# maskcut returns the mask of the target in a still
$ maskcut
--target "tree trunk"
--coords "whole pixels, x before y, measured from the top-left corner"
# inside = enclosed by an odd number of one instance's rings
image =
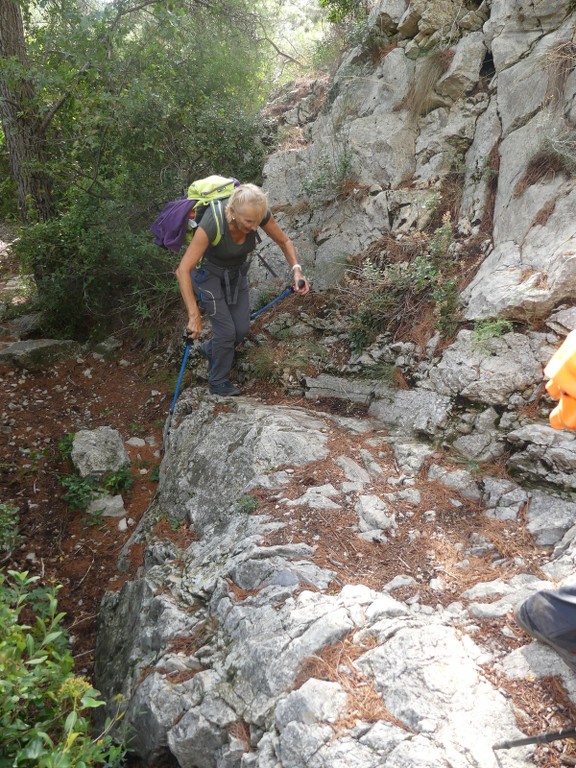
[[[0,116],[8,150],[11,172],[17,189],[18,205],[21,219],[25,222],[32,220],[48,220],[54,213],[51,179],[45,170],[45,131],[38,108],[35,89],[31,79],[24,74],[14,76],[7,74],[0,78]],[[13,60],[25,74],[29,67],[26,53],[23,22],[20,6],[16,0],[0,0],[0,57],[5,60]]]

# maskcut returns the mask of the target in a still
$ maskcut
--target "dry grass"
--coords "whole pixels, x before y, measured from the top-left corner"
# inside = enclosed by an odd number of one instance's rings
[[[278,213],[285,213],[290,216],[295,216],[309,211],[310,205],[308,201],[303,200],[293,204],[278,204],[271,207],[271,210],[274,215]]]
[[[548,75],[548,83],[545,102],[550,108],[555,108],[561,101],[566,83],[569,76],[576,66],[576,45],[571,39],[558,44],[547,51],[543,56],[543,60],[544,67]]]
[[[487,166],[488,178],[488,182],[486,186],[486,198],[484,208],[483,218],[481,224],[481,230],[485,233],[492,234],[495,205],[498,187],[498,180],[500,163],[499,144],[496,144],[489,153]]]
[[[338,683],[347,695],[347,711],[333,726],[336,733],[342,733],[355,726],[358,721],[372,723],[380,721],[388,722],[406,731],[410,730],[387,709],[381,696],[370,681],[356,668],[355,661],[370,649],[369,645],[360,646],[353,643],[351,638],[347,637],[342,642],[327,646],[318,654],[305,658],[293,688],[298,689],[308,679],[316,679]]]
[[[251,751],[251,743],[250,726],[245,720],[239,720],[231,724],[228,730],[230,736],[236,739],[242,743],[244,752],[246,753]]]
[[[542,149],[530,160],[522,177],[515,186],[513,192],[514,197],[519,197],[523,195],[527,188],[538,183],[550,183],[554,181],[557,175],[571,176],[575,170],[576,162],[574,164],[568,155],[562,154],[550,147]]]
[[[374,49],[372,53],[372,60],[375,65],[382,61],[391,51],[395,50],[398,46],[398,42],[393,42],[378,48]]]
[[[550,200],[540,209],[534,218],[531,226],[545,226],[548,220],[555,210],[556,202],[555,200]]]
[[[434,87],[440,78],[448,69],[454,55],[454,50],[433,51],[425,58],[417,69],[414,81],[411,85],[405,98],[393,111],[399,111],[406,108],[414,117],[426,115],[432,107],[435,101]]]
[[[285,125],[280,127],[278,134],[278,149],[281,151],[287,151],[300,149],[308,146],[309,142],[305,137],[304,130],[301,126],[289,126]]]

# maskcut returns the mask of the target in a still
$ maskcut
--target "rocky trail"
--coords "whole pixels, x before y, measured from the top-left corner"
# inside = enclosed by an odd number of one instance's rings
[[[133,340],[127,338],[107,353],[83,350],[36,371],[4,362],[0,366],[0,457],[2,502],[19,508],[21,543],[2,563],[2,569],[26,570],[46,584],[60,584],[59,605],[66,617],[78,673],[93,676],[97,613],[105,591],[115,591],[134,577],[142,564],[143,547],[132,547],[121,569],[117,558],[157,492],[163,433],[177,375],[180,351],[153,357]],[[378,590],[403,575],[411,578],[397,583],[393,597],[431,610],[448,607],[474,586],[528,572],[537,578],[551,551],[535,545],[522,517],[505,521],[487,518],[478,503],[426,478],[426,461],[418,475],[418,505],[410,497],[410,488],[386,444],[385,431],[367,426],[366,434],[349,437],[346,446],[338,433],[329,444],[329,457],[294,472],[284,496],[294,498],[317,484],[342,483],[353,469],[343,463],[339,475],[334,475],[334,461],[341,455],[360,455],[368,445],[380,444],[386,477],[369,479],[373,494],[397,493],[397,528],[384,545],[371,537],[358,538],[354,512],[346,507],[326,514],[312,504],[295,508],[282,529],[268,538],[270,547],[296,541],[314,541],[314,563],[335,573],[334,588],[358,584]],[[61,483],[74,472],[64,450],[73,432],[110,425],[122,435],[131,458],[131,487],[122,493],[126,514],[121,519],[90,515],[73,505],[73,495]],[[566,687],[566,673],[511,680],[489,665],[485,675],[516,707],[519,727],[529,735],[571,726],[576,720],[576,708]],[[338,400],[293,398],[269,384],[253,383],[245,388],[245,395],[256,403],[302,407],[338,418],[364,418],[362,407]],[[496,659],[530,643],[511,617],[488,615],[477,621],[473,639]],[[538,766],[576,765],[576,750],[569,739],[538,746],[533,759]],[[194,532],[165,522],[156,534],[183,546]],[[204,383],[204,362],[193,359],[185,378],[185,388]],[[253,494],[260,511],[274,517],[278,507],[273,496],[261,490]],[[0,338],[0,352],[18,340],[7,323]],[[319,663],[329,678],[338,667],[328,651]],[[457,470],[439,450],[428,459]],[[467,568],[460,566],[465,553]],[[393,476],[397,487],[389,486]]]

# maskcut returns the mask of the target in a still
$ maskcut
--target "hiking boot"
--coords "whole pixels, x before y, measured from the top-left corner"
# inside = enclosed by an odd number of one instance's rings
[[[533,638],[547,645],[557,653],[571,670],[576,672],[576,653],[572,653],[556,644],[550,637],[547,637],[530,616],[528,610],[529,604],[534,602],[539,596],[536,594],[530,598],[514,611],[516,620],[520,627]]]
[[[218,384],[210,384],[209,389],[210,393],[220,396],[237,396],[241,395],[241,391],[236,388],[229,380],[223,382]]]

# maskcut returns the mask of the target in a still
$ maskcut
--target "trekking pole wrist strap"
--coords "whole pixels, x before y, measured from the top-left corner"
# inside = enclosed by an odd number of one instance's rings
[[[301,271],[302,271],[302,269],[301,265],[297,263],[291,267],[292,272],[293,272],[297,269]]]

